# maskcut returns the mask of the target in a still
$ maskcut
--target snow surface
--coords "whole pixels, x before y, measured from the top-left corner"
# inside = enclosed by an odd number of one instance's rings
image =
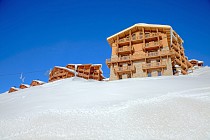
[[[201,140],[210,139],[210,68],[206,67],[194,71],[192,74],[185,76],[175,76],[155,77],[128,79],[108,82],[102,81],[87,80],[79,78],[71,78],[44,84],[44,85],[32,87],[9,94],[6,93],[0,94],[0,140],[10,139],[15,140],[41,139],[58,140],[56,139],[88,140],[92,139],[103,140],[126,140],[149,139],[162,139],[160,140],[178,139]]]

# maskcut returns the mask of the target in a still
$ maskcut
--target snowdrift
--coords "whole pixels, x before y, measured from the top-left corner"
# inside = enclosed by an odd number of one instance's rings
[[[71,139],[75,140],[80,139],[111,139],[115,140],[122,139],[128,140],[141,139],[190,139],[210,139],[210,67],[204,67],[187,76],[172,76],[129,79],[109,82],[102,82],[77,78],[73,78],[57,81],[39,86],[20,90],[10,94],[6,93],[0,94],[0,139],[16,139],[20,140],[37,139]]]

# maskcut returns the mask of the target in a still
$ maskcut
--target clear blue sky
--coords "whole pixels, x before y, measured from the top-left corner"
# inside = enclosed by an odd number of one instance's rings
[[[39,79],[44,81],[48,81],[47,71],[56,65],[63,66],[69,63],[103,63],[104,76],[109,77],[109,70],[105,64],[105,59],[110,57],[111,49],[107,43],[106,38],[136,23],[166,24],[171,25],[176,32],[185,40],[184,44],[185,52],[189,59],[195,58],[204,61],[206,65],[210,65],[210,0],[177,0],[173,1],[163,0],[121,0],[117,1],[111,0],[49,0],[0,0],[0,93],[8,90],[12,85],[17,87],[22,83],[19,78],[21,72],[26,77],[24,82],[29,84],[34,79]]]

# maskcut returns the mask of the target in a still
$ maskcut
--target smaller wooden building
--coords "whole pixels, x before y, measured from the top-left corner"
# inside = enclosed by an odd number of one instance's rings
[[[102,65],[100,64],[69,64],[65,67],[55,66],[51,72],[50,71],[49,78],[49,82],[50,82],[62,79],[73,77],[77,76],[85,79],[92,79],[96,80],[101,81],[104,79],[103,73],[101,69]]]
[[[31,86],[26,84],[22,84],[18,87],[21,89],[29,88]]]
[[[43,85],[45,82],[38,80],[33,80],[30,85],[30,86],[34,86]]]
[[[51,72],[50,71],[49,78],[49,82],[51,82],[62,79],[73,77],[75,76],[75,71],[71,69],[73,69],[73,67],[71,67],[70,69],[70,65],[67,65],[69,68],[65,67],[55,66]]]
[[[9,93],[14,92],[19,90],[19,89],[15,87],[11,87],[8,92]]]
[[[202,67],[204,63],[205,62],[197,60],[195,59],[193,59],[191,60],[188,61],[194,66],[192,67]]]

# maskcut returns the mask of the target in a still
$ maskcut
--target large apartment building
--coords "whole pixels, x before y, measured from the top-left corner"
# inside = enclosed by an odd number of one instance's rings
[[[148,77],[166,75],[175,75],[180,73],[184,74],[188,74],[188,69],[192,67],[192,64],[188,60],[188,59],[185,55],[183,45],[183,41],[181,37],[173,30],[171,26],[167,25],[146,24],[140,23],[141,24],[136,24],[130,27],[107,38],[107,40],[112,49],[111,58],[106,60],[106,64],[110,69],[110,80],[124,79],[128,78],[139,77]]]

